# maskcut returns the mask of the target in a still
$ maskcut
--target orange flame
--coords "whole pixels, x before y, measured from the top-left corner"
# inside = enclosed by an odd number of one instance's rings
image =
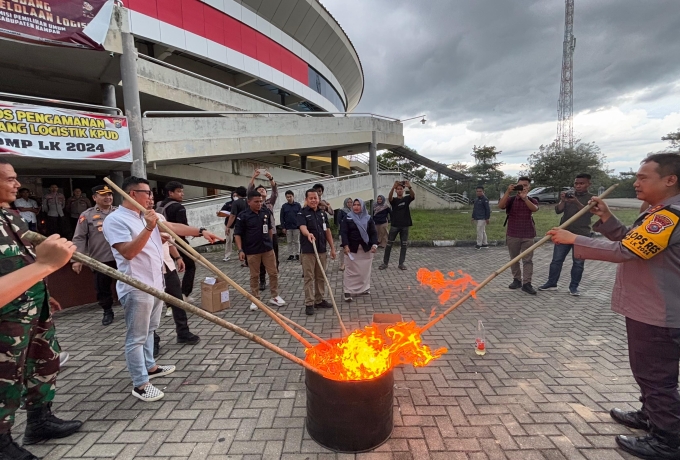
[[[370,380],[380,376],[395,366],[401,364],[411,364],[416,367],[421,367],[438,358],[448,350],[444,347],[432,352],[428,346],[423,345],[419,329],[415,321],[394,324],[383,329],[375,324],[367,326],[363,329],[356,330],[346,338],[328,340],[330,346],[322,343],[306,350],[306,361],[314,366],[330,375],[336,380],[345,381]]]
[[[457,270],[460,277],[456,278],[456,272],[449,272],[448,275],[451,279],[447,279],[443,273],[439,271],[430,271],[424,268],[420,268],[417,273],[417,280],[423,285],[432,288],[435,292],[439,294],[439,298],[440,304],[444,304],[452,298],[457,298],[459,294],[463,293],[470,287],[474,288],[479,285],[469,274],[465,273],[461,270]],[[472,297],[476,299],[476,293],[472,289]]]

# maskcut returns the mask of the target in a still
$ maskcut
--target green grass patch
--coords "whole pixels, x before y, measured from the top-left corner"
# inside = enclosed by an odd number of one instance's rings
[[[466,208],[459,210],[427,210],[411,209],[413,223],[409,235],[409,240],[423,240],[427,241],[436,240],[476,240],[476,228],[471,221],[471,208]],[[561,217],[554,212],[554,205],[542,204],[538,212],[533,214],[537,230],[537,236],[542,236],[551,228],[557,226]],[[504,209],[497,213],[498,208],[492,207],[490,223],[486,228],[487,235],[489,240],[505,240],[505,229],[503,225],[506,215]],[[612,208],[613,213],[626,225],[631,225],[639,214],[637,209],[618,209]],[[593,215],[592,224],[596,222],[598,218]]]

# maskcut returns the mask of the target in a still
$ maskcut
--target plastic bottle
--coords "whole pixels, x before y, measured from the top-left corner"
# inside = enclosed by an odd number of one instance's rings
[[[477,335],[476,339],[475,350],[476,354],[482,356],[486,354],[485,331],[484,324],[483,326],[482,320],[478,320],[477,331]]]

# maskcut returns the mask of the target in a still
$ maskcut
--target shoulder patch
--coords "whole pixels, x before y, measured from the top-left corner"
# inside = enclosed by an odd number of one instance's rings
[[[639,226],[631,230],[622,241],[623,246],[641,258],[646,260],[650,259],[667,248],[671,237],[680,219],[679,215],[667,208],[663,208],[647,215]]]

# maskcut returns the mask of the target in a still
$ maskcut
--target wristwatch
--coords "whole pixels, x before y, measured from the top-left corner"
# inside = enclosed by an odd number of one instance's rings
[[[202,237],[203,236],[203,232],[207,230],[206,228],[202,227],[200,227],[199,230],[199,237]]]
[[[241,253],[244,252],[242,249],[238,249],[237,253]]]

